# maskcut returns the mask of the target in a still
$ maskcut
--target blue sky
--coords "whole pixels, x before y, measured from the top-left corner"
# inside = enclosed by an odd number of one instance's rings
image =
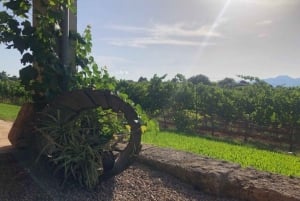
[[[212,80],[219,80],[227,77],[236,78],[236,75],[249,75],[264,78],[280,75],[288,75],[292,77],[300,77],[300,0],[109,0],[78,0],[78,31],[82,32],[87,25],[92,25],[93,43],[93,55],[100,66],[107,66],[109,73],[120,79],[131,79],[136,80],[141,76],[150,78],[155,74],[162,75],[167,74],[170,80],[175,74],[180,73],[188,77],[198,74],[205,74]],[[17,75],[20,68],[18,53],[14,50],[4,50],[3,45],[0,49],[1,60],[0,70],[4,70],[10,74]]]

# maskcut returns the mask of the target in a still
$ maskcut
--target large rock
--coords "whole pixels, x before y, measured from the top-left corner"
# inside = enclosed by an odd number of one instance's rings
[[[31,103],[25,103],[21,108],[15,121],[12,127],[9,132],[8,137],[9,140],[14,147],[19,148],[24,148],[29,146],[30,142],[32,139],[33,129],[33,125],[32,123],[34,119],[35,113],[34,105]]]
[[[143,145],[143,148],[138,157],[139,161],[166,172],[184,181],[205,192],[219,196],[236,198],[241,200],[250,201],[300,201],[300,178],[292,178],[255,170],[250,168],[242,168],[237,164],[233,164],[228,162],[216,160],[185,152],[162,148],[147,146]]]

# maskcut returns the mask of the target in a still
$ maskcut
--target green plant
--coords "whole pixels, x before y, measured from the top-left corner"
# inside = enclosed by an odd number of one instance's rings
[[[89,88],[96,89],[108,89],[114,91],[116,86],[116,82],[115,78],[110,76],[106,68],[99,68],[92,55],[91,56],[92,42],[91,27],[88,25],[84,32],[81,36],[78,34],[73,36],[77,43],[76,50],[76,62],[78,65],[77,73],[73,74],[75,75],[70,79],[71,86],[70,90],[75,89]]]
[[[204,138],[199,136],[181,133],[163,132],[156,133],[152,132],[146,132],[142,137],[142,141],[145,143],[151,144],[163,147],[167,147],[175,149],[180,150],[191,152],[197,154],[206,156],[217,159],[224,160],[232,162],[241,164],[242,167],[253,167],[257,169],[283,175],[300,177],[300,161],[299,156],[295,156],[269,151],[257,149],[246,145],[235,144],[231,144],[224,142]]]
[[[184,110],[180,111],[177,111],[174,116],[174,121],[176,125],[177,130],[183,132],[193,132],[196,130],[195,125],[195,121],[198,122],[200,122],[203,118],[202,116],[198,115],[193,111],[189,110]]]
[[[45,143],[44,144],[40,155],[47,155],[49,160],[55,166],[55,172],[62,172],[64,177],[64,182],[71,179],[76,180],[82,185],[92,189],[99,181],[99,178],[107,168],[102,164],[106,162],[103,159],[108,152],[112,151],[112,146],[116,141],[116,134],[118,134],[126,136],[127,132],[123,132],[124,127],[120,124],[123,119],[118,119],[118,115],[109,110],[103,110],[99,108],[82,112],[70,121],[65,121],[63,116],[61,110],[43,113],[37,127],[43,138],[39,140]]]
[[[4,103],[8,103],[12,104],[21,105],[24,103],[29,101],[30,100],[29,95],[27,91],[25,91],[24,87],[21,85],[20,80],[16,79],[0,79],[0,102]]]
[[[67,67],[63,63],[57,41],[61,39],[63,33],[61,29],[57,28],[63,21],[63,13],[64,9],[69,8],[72,10],[73,0],[52,0],[47,3],[43,1],[37,1],[45,12],[35,11],[34,19],[36,20],[36,26],[33,26],[28,15],[30,10],[32,7],[32,1],[28,0],[2,0],[3,6],[8,10],[0,12],[0,42],[6,45],[8,49],[12,48],[17,49],[21,55],[21,62],[25,67],[20,70],[21,83],[25,86],[25,89],[31,93],[34,102],[37,102],[43,104],[50,101],[58,94],[64,91],[68,90],[70,77],[72,77],[72,68],[75,68],[74,64],[69,63]]]

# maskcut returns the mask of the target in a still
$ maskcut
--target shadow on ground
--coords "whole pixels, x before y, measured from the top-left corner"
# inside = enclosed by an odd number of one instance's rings
[[[35,161],[36,157],[28,151],[24,150],[19,151],[15,150],[8,146],[9,147],[0,147],[0,200],[3,201],[71,201],[94,200],[102,200],[109,201],[113,199],[114,178],[112,178],[98,185],[96,190],[88,190],[76,184],[68,182],[62,187],[62,179],[56,175],[52,175],[49,164],[45,160],[40,160],[37,164]]]
[[[4,150],[6,151],[8,147],[5,147],[0,149],[0,193],[1,201],[21,201],[25,200],[38,201],[43,200],[45,201],[52,200],[49,195],[38,186],[31,177],[30,173],[28,169],[22,167],[15,158],[12,153],[4,152]]]

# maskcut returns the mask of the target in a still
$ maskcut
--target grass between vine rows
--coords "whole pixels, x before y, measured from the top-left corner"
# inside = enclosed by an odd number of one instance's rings
[[[18,113],[20,109],[20,106],[13,105],[9,104],[0,103],[0,119],[2,120],[9,121],[13,121],[15,120]]]
[[[155,145],[162,147],[166,147],[189,152],[217,159],[219,159],[241,164],[242,167],[252,167],[261,170],[284,175],[300,177],[300,157],[280,153],[257,149],[252,147],[248,147],[244,145],[240,145],[217,141],[210,139],[203,138],[199,136],[170,132],[145,132],[142,137],[142,142]],[[8,121],[14,121],[20,108],[21,107],[13,105],[0,103],[0,119]]]
[[[168,132],[147,132],[143,134],[142,139],[143,143],[151,144],[156,145],[162,147],[166,147],[189,152],[217,159],[224,160],[240,164],[243,167],[251,167],[260,170],[274,173],[289,176],[293,176],[300,177],[300,157],[295,156],[286,154],[257,149],[255,148],[243,145],[233,144],[217,141],[196,136],[178,133]]]

